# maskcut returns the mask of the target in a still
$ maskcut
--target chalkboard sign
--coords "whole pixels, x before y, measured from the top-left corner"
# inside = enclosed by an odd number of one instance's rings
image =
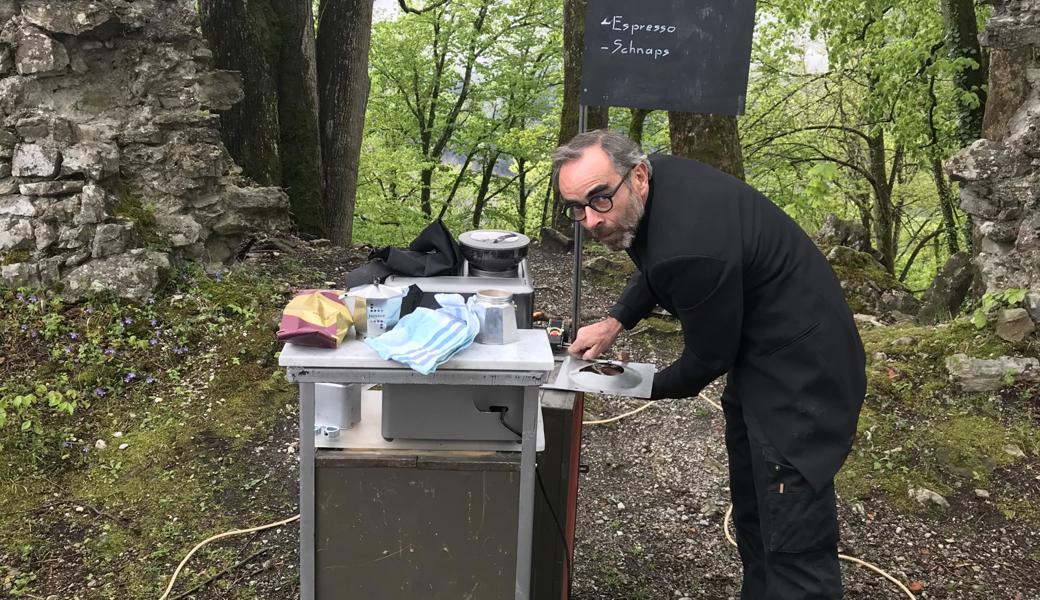
[[[581,103],[590,106],[618,106],[700,113],[738,115],[744,112],[755,10],[755,0],[588,0],[586,11]]]

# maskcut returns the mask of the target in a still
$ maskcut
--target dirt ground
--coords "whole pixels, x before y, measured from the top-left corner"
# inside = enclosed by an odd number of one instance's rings
[[[722,414],[705,399],[718,402],[722,382],[717,382],[703,392],[703,398],[663,401],[621,422],[585,427],[581,460],[590,468],[580,481],[573,596],[577,600],[684,598],[735,599],[739,597],[740,562],[721,529],[729,503]],[[879,498],[839,499],[843,554],[874,564],[910,587],[920,599],[1040,600],[1040,537],[1035,527],[1010,522],[970,490],[950,500],[954,508],[948,512],[905,515]],[[536,307],[549,315],[570,318],[573,256],[533,247],[529,259],[536,290]],[[677,356],[676,333],[653,331],[620,337],[613,352],[629,351],[632,360],[665,366]],[[851,600],[877,600],[909,597],[877,573],[849,561],[842,561],[845,597]],[[618,278],[588,277],[583,281],[582,320],[587,323],[600,318],[621,290]],[[616,415],[643,404],[631,398],[589,396],[586,403],[588,420]],[[1040,499],[1040,473],[1029,466],[1015,475],[1022,494]],[[338,280],[345,267],[332,261],[329,280]]]
[[[620,422],[585,427],[581,461],[589,466],[580,481],[573,598],[580,600],[701,598],[719,600],[739,598],[740,561],[722,532],[729,499],[722,416],[712,405],[722,391],[717,381],[698,398],[664,401]],[[901,512],[880,496],[839,499],[843,553],[872,563],[913,588],[918,599],[1040,600],[1040,539],[1034,519],[1010,519],[969,487],[947,498],[953,507],[946,511]],[[297,514],[297,410],[291,400],[278,409],[277,425],[260,445],[235,449],[198,442],[199,479],[227,492],[211,510],[223,511],[240,526],[256,525]],[[56,500],[34,509],[29,518],[37,519],[60,542],[31,556],[39,588],[25,597],[47,600],[119,598],[103,591],[112,573],[131,564],[147,563],[150,578],[165,583],[182,556],[116,556],[103,572],[84,572],[86,540],[96,537],[134,509],[117,512]],[[214,600],[231,597],[291,600],[299,596],[297,526],[292,524],[218,542],[195,558],[172,597]],[[302,244],[297,250],[272,248],[258,260],[277,276],[288,258],[294,263],[291,287],[337,287],[347,270],[364,259],[365,249],[343,252]],[[572,256],[532,248],[529,259],[536,288],[536,308],[552,316],[570,316]],[[664,366],[676,357],[680,344],[673,322],[663,319],[653,328],[623,335],[614,352],[629,351],[632,360]],[[891,583],[868,569],[846,561],[842,563],[846,597],[851,600],[883,600],[909,597]],[[583,287],[582,321],[599,319],[622,287],[618,278],[589,276]],[[998,472],[1000,486],[1015,491],[1027,506],[1040,500],[1040,471],[1030,459],[1013,470]],[[588,396],[586,419],[610,417],[643,404],[630,398]],[[189,547],[210,533],[172,528],[179,540]],[[0,559],[16,569],[30,560],[7,554]],[[54,498],[65,498],[63,489],[53,489]],[[208,575],[194,570],[208,565]],[[218,584],[203,584],[212,575]]]

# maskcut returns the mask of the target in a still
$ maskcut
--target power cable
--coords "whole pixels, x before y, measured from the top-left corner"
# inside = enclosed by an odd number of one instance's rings
[[[205,545],[213,541],[227,537],[264,530],[284,525],[299,519],[299,514],[289,518],[265,525],[247,529],[230,531],[213,536],[197,544],[184,558],[177,567],[170,580],[168,585],[159,600],[167,600],[178,576],[182,569],[195,552]]]

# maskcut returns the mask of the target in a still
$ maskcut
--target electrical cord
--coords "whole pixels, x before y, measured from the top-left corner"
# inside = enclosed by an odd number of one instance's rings
[[[234,530],[215,535],[197,544],[184,558],[178,566],[172,576],[167,587],[159,600],[166,600],[170,593],[180,572],[185,565],[195,552],[205,545],[213,541],[227,537],[264,530],[284,525],[299,519],[299,514],[290,518],[265,525],[242,530]]]
[[[877,573],[891,582],[907,595],[910,600],[916,600],[914,594],[901,582],[891,575],[873,564],[854,557],[842,554],[838,554],[839,559],[854,563],[867,568]],[[634,410],[626,412],[611,418],[595,421],[583,421],[583,425],[594,425],[614,422],[635,414],[647,408],[652,402],[647,403]],[[727,542],[733,547],[737,547],[737,543],[729,531],[732,521],[733,507],[731,503],[724,517],[723,530]],[[722,406],[699,393],[696,397],[722,412]]]

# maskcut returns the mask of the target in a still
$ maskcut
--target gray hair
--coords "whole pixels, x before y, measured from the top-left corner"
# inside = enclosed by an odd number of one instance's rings
[[[646,164],[648,175],[652,175],[652,166],[647,156],[636,143],[625,136],[608,130],[600,129],[578,134],[565,144],[558,147],[554,152],[552,158],[552,179],[554,187],[558,190],[558,178],[560,168],[565,164],[580,158],[586,149],[597,144],[609,157],[618,174],[622,174],[639,163]]]

